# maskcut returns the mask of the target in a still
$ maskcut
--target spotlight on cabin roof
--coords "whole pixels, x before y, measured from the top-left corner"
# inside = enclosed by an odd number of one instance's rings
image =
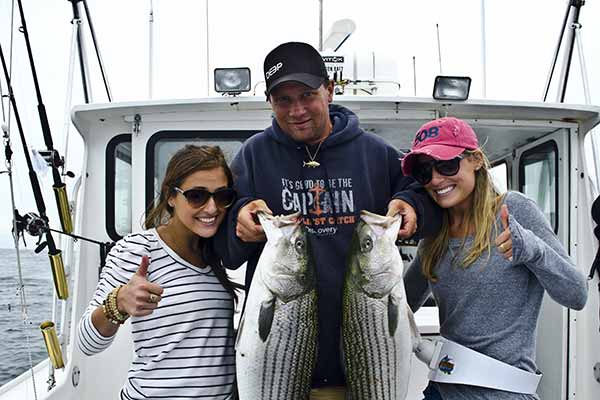
[[[457,100],[459,101],[468,99],[471,81],[471,77],[443,76],[437,76],[435,79],[433,94],[433,98],[437,100]]]
[[[216,92],[231,95],[238,95],[242,92],[246,92],[250,91],[251,85],[250,69],[246,67],[242,68],[216,68],[214,71],[214,84]]]

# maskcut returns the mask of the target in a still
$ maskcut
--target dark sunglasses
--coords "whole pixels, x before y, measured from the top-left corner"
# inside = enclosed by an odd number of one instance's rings
[[[184,196],[192,208],[199,208],[205,205],[212,196],[218,208],[227,208],[231,206],[235,200],[236,196],[236,192],[231,188],[224,188],[218,189],[214,192],[210,192],[209,190],[201,188],[194,188],[184,191],[176,186],[174,190],[180,193]]]
[[[432,179],[433,168],[441,175],[446,176],[452,176],[458,174],[460,167],[460,163],[464,156],[460,155],[450,160],[434,160],[434,159],[423,162],[416,163],[412,168],[412,174],[413,178],[423,185],[428,184]]]

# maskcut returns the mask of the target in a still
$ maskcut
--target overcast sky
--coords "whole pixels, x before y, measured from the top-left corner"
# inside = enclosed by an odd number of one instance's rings
[[[323,0],[325,36],[334,21],[348,17],[356,23],[357,29],[340,50],[344,55],[368,59],[373,51],[377,64],[375,78],[400,81],[402,96],[414,96],[413,55],[416,59],[417,97],[431,97],[433,78],[439,73],[436,23],[439,27],[443,74],[448,75],[467,75],[473,78],[470,98],[482,98],[481,27],[481,0],[439,0],[403,1]],[[205,0],[88,0],[100,48],[106,66],[114,102],[148,99],[148,16],[151,3],[154,9],[154,98],[197,98],[212,95],[212,72],[207,75],[207,25]],[[487,99],[540,101],[568,0],[487,0],[485,4],[487,71]],[[262,79],[262,62],[265,54],[279,43],[291,40],[306,41],[318,47],[318,0],[281,0],[259,1],[209,0],[208,47],[208,72],[217,67],[250,66],[254,83]],[[71,38],[71,3],[66,0],[22,0],[43,98],[48,114],[56,148],[64,150],[65,105]],[[44,145],[37,113],[37,104],[23,38],[17,29],[21,22],[17,10],[15,17],[12,66],[12,83],[30,149],[43,149]],[[600,74],[592,73],[600,69],[600,33],[600,3],[591,0],[582,9],[580,21],[583,25],[582,36],[593,104],[600,105]],[[15,121],[11,125],[11,140],[15,152],[14,175],[17,185],[15,196],[19,211],[35,211]],[[11,211],[8,177],[0,174],[0,247],[10,247]],[[11,48],[11,7],[15,0],[0,0],[0,40],[5,57],[9,57]],[[574,55],[567,103],[584,103],[577,50]],[[81,142],[73,128],[67,158],[69,168],[79,176],[81,164]],[[93,102],[106,102],[91,44],[88,39],[88,53],[93,79]],[[41,179],[51,222],[58,227],[50,175]],[[79,78],[76,74],[73,93],[73,105],[83,102]],[[372,79],[372,72],[364,63],[362,72]],[[2,73],[2,91],[6,94],[6,83]],[[73,180],[68,178],[67,185],[72,188]]]

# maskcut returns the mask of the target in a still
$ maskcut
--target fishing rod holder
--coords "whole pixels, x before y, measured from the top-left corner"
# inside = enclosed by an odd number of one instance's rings
[[[107,256],[110,251],[116,244],[115,242],[102,242],[85,237],[81,236],[68,232],[56,230],[50,228],[49,230],[60,234],[69,236],[76,241],[81,240],[98,245],[100,253],[99,255],[100,259],[100,265],[98,271],[98,277],[100,278],[101,271],[105,264]]]
[[[45,321],[40,325],[40,329],[42,333],[48,354],[51,362],[54,369],[61,369],[65,366],[60,345],[55,328],[55,324],[51,321]]]
[[[16,221],[17,237],[22,235],[25,231],[32,236],[39,237],[38,245],[34,251],[38,254],[49,245],[46,241],[42,242],[43,235],[49,233],[50,229],[47,220],[32,212],[21,216],[15,208],[14,213],[14,217]],[[59,299],[64,300],[68,298],[69,294],[68,287],[61,250],[54,248],[50,248],[48,254],[50,262],[56,294]]]

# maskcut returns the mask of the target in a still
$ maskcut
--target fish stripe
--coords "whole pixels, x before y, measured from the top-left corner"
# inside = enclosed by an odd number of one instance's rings
[[[373,377],[375,382],[378,378],[382,380],[384,376],[383,369],[383,363],[379,362],[374,367],[374,374],[378,365],[379,373],[378,377]],[[375,342],[375,346],[372,348],[376,348],[377,352],[376,355],[382,355],[381,348],[382,343],[378,339],[378,335],[373,337],[373,341]],[[377,319],[381,316],[379,313],[373,312],[371,314],[372,322],[373,326],[377,327],[379,325]],[[381,398],[385,400],[384,385],[380,384],[379,385],[373,382],[375,388],[381,388]],[[385,341],[385,336],[384,339]]]
[[[296,394],[301,392],[301,389],[305,381],[305,374],[304,369],[307,367],[305,362],[309,357],[300,357],[299,362],[296,369],[302,373],[301,379],[298,379],[293,382],[292,393]],[[306,352],[309,345],[308,336],[313,333],[309,330],[300,330],[298,345],[299,346],[297,350],[302,354],[307,354]]]
[[[308,396],[314,364],[317,328],[315,323],[297,324],[299,320],[307,320],[316,315],[316,295],[312,293],[302,299],[298,299],[297,304],[284,306],[285,310],[280,309],[283,304],[278,303],[273,328],[269,336],[264,354],[261,385],[261,399],[269,400],[290,399],[304,399]],[[283,317],[279,318],[277,313],[281,313]]]
[[[268,361],[270,358],[270,346],[266,345],[264,354],[263,363],[263,367],[260,371],[261,377],[261,382],[262,384],[260,393],[265,393],[265,388],[268,387],[267,384],[266,379],[267,379],[263,371],[267,371],[268,365]],[[269,343],[270,341],[271,337],[270,339],[269,337]]]
[[[397,345],[397,335],[390,337],[387,318],[387,299],[381,300],[371,299],[354,288],[346,288],[344,295],[343,336],[343,341],[345,361],[349,386],[348,390],[356,400],[367,399],[395,400],[398,394],[397,382],[401,382],[402,377],[398,375],[403,367],[398,365],[399,355]]]

